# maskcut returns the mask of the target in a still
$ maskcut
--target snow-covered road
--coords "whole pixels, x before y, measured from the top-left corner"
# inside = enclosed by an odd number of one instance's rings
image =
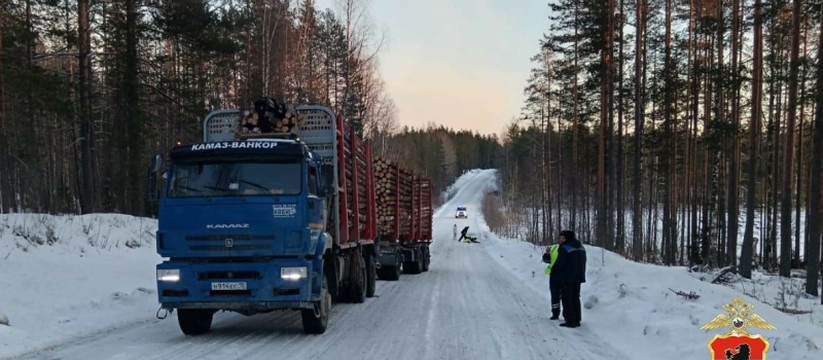
[[[334,307],[328,331],[320,336],[304,335],[297,311],[247,317],[230,313],[217,314],[211,333],[197,337],[187,337],[180,333],[174,315],[163,321],[147,317],[145,321],[114,329],[24,356],[23,359],[348,359],[541,359],[549,358],[582,359],[628,358],[592,336],[585,327],[571,330],[558,327],[558,322],[549,321],[550,307],[545,298],[527,285],[511,277],[511,272],[479,245],[459,243],[452,240],[452,225],[470,226],[472,233],[479,234],[477,214],[484,191],[494,180],[494,171],[478,171],[462,178],[454,197],[435,214],[433,256],[430,271],[419,275],[402,275],[400,282],[378,282],[377,296],[357,305],[339,304]],[[469,207],[469,219],[454,220],[453,212],[458,204]]]

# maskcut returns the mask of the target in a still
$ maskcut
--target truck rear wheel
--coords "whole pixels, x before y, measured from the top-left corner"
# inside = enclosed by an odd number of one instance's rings
[[[403,267],[404,273],[411,274],[420,274],[422,269],[421,270],[421,265],[419,261],[414,261],[410,262],[404,262]]]
[[[376,279],[375,262],[375,258],[372,254],[368,254],[365,259],[366,263],[366,270],[367,274],[366,281],[367,281],[366,288],[366,297],[374,297],[376,289]]]
[[[199,335],[209,332],[212,323],[214,311],[209,309],[178,309],[178,321],[181,331],[186,335]]]
[[[328,290],[328,283],[326,277],[324,276],[322,281],[321,290],[321,300],[315,304],[314,309],[302,309],[301,314],[304,332],[308,334],[322,334],[326,331],[332,302],[331,295]]]
[[[404,273],[413,274],[421,274],[423,265],[423,261],[422,250],[417,255],[417,259],[413,261],[404,262],[403,267]]]
[[[366,262],[363,256],[355,256],[353,260],[354,262],[354,271],[352,275],[353,277],[350,281],[349,296],[350,294],[350,301],[354,303],[364,303],[367,296],[367,284],[368,272]]]
[[[428,246],[424,246],[422,249],[422,261],[423,261],[421,270],[424,272],[428,272],[429,271],[430,259],[430,250]]]
[[[379,278],[382,280],[395,281],[399,280],[401,272],[401,257],[399,252],[395,252],[394,259],[394,263],[390,265],[382,265],[377,273]]]

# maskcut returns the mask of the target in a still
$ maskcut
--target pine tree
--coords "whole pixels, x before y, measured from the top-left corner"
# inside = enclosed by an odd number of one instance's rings
[[[789,84],[788,115],[786,127],[786,136],[784,152],[783,167],[781,213],[781,242],[780,275],[789,278],[791,269],[792,221],[791,213],[792,209],[792,187],[794,144],[794,133],[798,101],[797,97],[799,63],[798,59],[799,49],[799,31],[801,19],[801,0],[793,0],[790,71]]]

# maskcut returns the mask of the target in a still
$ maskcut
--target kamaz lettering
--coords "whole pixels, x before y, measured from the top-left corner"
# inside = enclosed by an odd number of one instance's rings
[[[242,142],[225,142],[205,143],[192,145],[191,150],[194,151],[224,149],[270,149],[277,146],[277,142],[263,141],[244,141]]]
[[[246,229],[250,227],[250,225],[248,224],[207,224],[206,227],[208,229]]]

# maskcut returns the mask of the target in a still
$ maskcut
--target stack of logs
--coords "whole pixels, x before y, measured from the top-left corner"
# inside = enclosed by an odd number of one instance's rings
[[[346,189],[346,194],[348,223],[350,227],[354,224],[353,215],[354,193],[352,190],[357,186],[357,200],[359,229],[365,229],[367,226],[368,212],[367,171],[367,158],[366,149],[361,142],[347,126],[343,132],[343,145],[347,154],[345,163]],[[357,172],[357,183],[355,184],[353,174]]]
[[[411,176],[394,162],[390,160],[380,158],[376,158],[373,163],[376,200],[377,206],[376,210],[378,227],[383,236],[394,237],[398,237],[402,234],[408,234],[410,230],[410,226],[412,202],[412,181]],[[394,222],[396,217],[399,218],[399,226],[400,234],[395,234]],[[399,214],[396,213],[396,205],[399,205]],[[398,182],[401,187],[398,189]],[[399,204],[395,203],[399,200]]]
[[[281,103],[272,98],[261,98],[254,103],[254,110],[245,111],[239,125],[238,132],[241,134],[283,133],[288,133],[299,124],[300,119],[296,111],[291,107]]]

